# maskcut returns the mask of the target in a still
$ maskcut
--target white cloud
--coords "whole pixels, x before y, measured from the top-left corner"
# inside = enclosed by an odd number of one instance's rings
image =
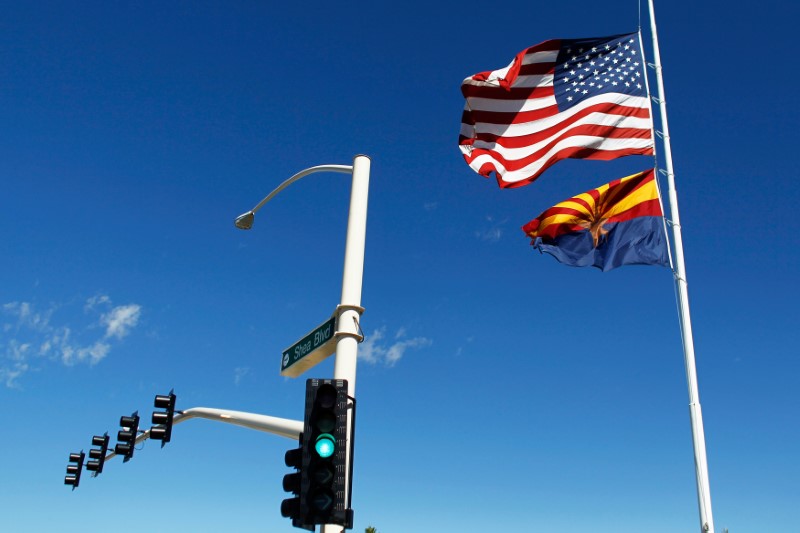
[[[428,346],[432,344],[432,340],[422,337],[419,337],[396,342],[388,348],[385,359],[388,366],[394,366],[403,356],[407,349],[412,348],[418,348]]]
[[[395,365],[404,355],[408,349],[413,349],[425,347],[433,344],[430,339],[423,337],[406,338],[406,332],[405,328],[400,328],[396,333],[392,342],[388,344],[382,342],[385,336],[386,327],[375,330],[371,335],[366,336],[365,340],[359,346],[358,355],[360,359],[367,363],[374,364],[381,364],[391,367]]]
[[[508,219],[496,222],[492,216],[486,216],[487,227],[475,231],[475,236],[480,240],[488,242],[498,242],[501,238],[503,234],[503,227],[508,221]]]
[[[102,341],[97,341],[90,346],[84,347],[74,347],[67,345],[62,346],[61,351],[61,360],[65,365],[70,366],[79,363],[84,363],[88,362],[91,365],[97,364],[101,360],[107,356],[111,348],[110,345]]]
[[[0,367],[0,382],[4,382],[7,388],[19,388],[19,385],[16,380],[29,369],[28,365],[24,363],[16,363],[8,367]]]
[[[234,370],[234,384],[238,386],[244,377],[250,373],[250,367],[236,367]]]
[[[137,325],[139,319],[141,307],[135,304],[115,307],[101,318],[101,322],[107,326],[105,338],[115,337],[120,339],[128,335],[129,330]]]
[[[365,337],[364,341],[358,346],[358,358],[369,363],[374,364],[378,363],[380,348],[376,348],[379,342],[382,338],[384,334],[385,328],[383,328],[374,331],[371,335]]]
[[[456,350],[455,354],[457,357],[462,355],[464,351],[464,347],[463,346],[459,346]],[[465,340],[468,344],[473,342],[474,338],[474,336],[470,336],[465,339]]]
[[[57,362],[69,366],[80,364],[95,365],[109,355],[114,341],[118,341],[130,334],[139,322],[142,309],[138,303],[114,307],[104,314],[99,308],[112,306],[111,299],[106,295],[97,295],[87,300],[83,307],[84,313],[72,314],[72,320],[84,320],[80,326],[55,325],[53,319],[55,311],[71,312],[70,305],[63,306],[52,304],[42,312],[29,302],[12,302],[4,304],[0,307],[3,334],[0,338],[0,381],[8,387],[19,387],[19,378],[29,371],[35,370],[49,362]],[[90,323],[85,323],[85,315],[90,315]],[[103,328],[103,333],[98,335],[98,326]]]
[[[3,309],[4,313],[17,318],[16,324],[12,324],[8,323],[4,324],[4,331],[17,330],[24,328],[40,331],[46,330],[49,326],[50,317],[55,309],[54,306],[42,313],[32,311],[31,303],[25,302],[11,302],[3,305]]]
[[[99,305],[106,304],[110,305],[112,300],[106,295],[97,295],[88,299],[83,309],[87,312],[92,311],[95,307]]]

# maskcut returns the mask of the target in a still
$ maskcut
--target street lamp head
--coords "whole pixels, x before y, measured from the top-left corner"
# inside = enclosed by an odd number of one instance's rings
[[[240,229],[251,229],[254,221],[254,215],[253,211],[249,211],[235,218],[235,226]]]

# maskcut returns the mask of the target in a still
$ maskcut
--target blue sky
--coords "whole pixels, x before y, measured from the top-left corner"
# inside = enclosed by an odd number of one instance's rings
[[[201,420],[178,425],[165,449],[148,441],[128,464],[115,460],[73,492],[62,483],[68,452],[89,449],[92,434],[116,433],[119,417],[137,410],[149,421],[154,396],[176,389],[178,409],[207,406],[301,419],[305,377],[331,377],[332,358],[295,380],[278,376],[281,351],[329,317],[340,297],[349,178],[340,174],[315,174],[291,186],[260,212],[252,232],[237,231],[232,220],[297,171],[317,164],[349,164],[359,152],[372,158],[363,305],[354,491],[355,531],[374,524],[382,533],[422,531],[696,532],[698,524],[686,383],[672,279],[664,267],[624,267],[608,273],[567,267],[531,249],[519,227],[558,201],[652,165],[652,158],[559,162],[531,186],[506,191],[469,170],[457,149],[464,77],[505,66],[518,51],[549,38],[611,35],[637,30],[637,2],[569,3],[412,2],[389,7],[374,2],[290,3],[276,7],[257,2],[7,3],[0,25],[0,240],[0,418],[2,458],[0,530],[24,532],[59,531],[293,531],[279,512],[284,453],[293,443],[281,437]],[[756,8],[664,1],[656,6],[683,231],[716,526],[734,533],[800,530],[798,354],[797,214],[797,112],[791,54],[796,8],[767,0]]]

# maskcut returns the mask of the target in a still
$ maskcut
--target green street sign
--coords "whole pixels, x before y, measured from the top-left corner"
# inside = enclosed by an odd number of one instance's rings
[[[336,316],[334,315],[290,347],[283,351],[281,362],[281,376],[296,377],[326,358],[332,354],[335,350],[334,334],[336,330]]]

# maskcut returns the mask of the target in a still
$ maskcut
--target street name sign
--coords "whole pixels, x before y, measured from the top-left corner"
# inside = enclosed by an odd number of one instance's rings
[[[332,354],[335,350],[334,334],[336,330],[336,317],[335,315],[313,330],[304,337],[282,352],[280,375],[291,377],[297,377]]]

